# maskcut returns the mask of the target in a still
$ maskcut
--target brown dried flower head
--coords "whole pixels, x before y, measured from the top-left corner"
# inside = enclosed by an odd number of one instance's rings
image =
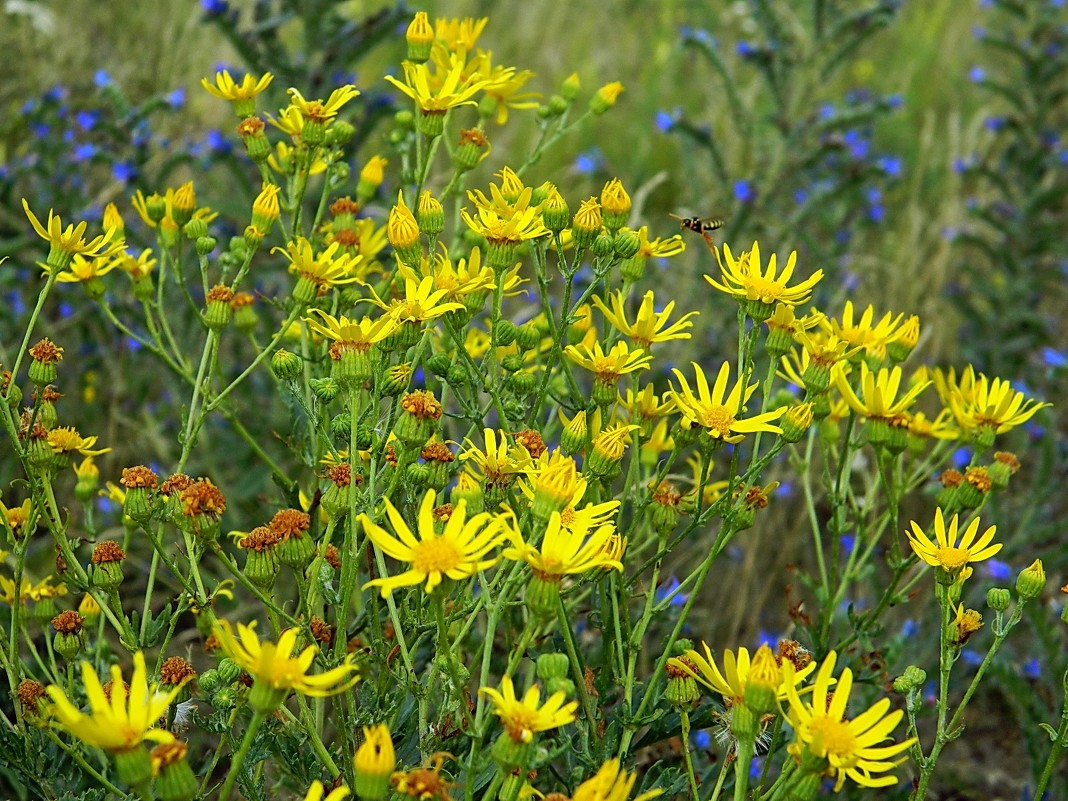
[[[233,311],[237,311],[238,309],[253,305],[255,301],[254,296],[250,293],[246,292],[236,292],[233,296],[229,304]]]
[[[194,483],[193,479],[187,475],[179,472],[172,475],[163,481],[159,488],[162,495],[167,496],[176,493],[180,493],[189,487]]]
[[[1013,475],[1021,468],[1021,463],[1014,453],[1008,452],[996,451],[993,457],[996,462],[1006,465],[1010,470]]]
[[[194,517],[202,515],[217,521],[226,510],[226,500],[223,494],[209,478],[200,478],[193,482],[182,491],[180,496],[183,514],[188,517]]]
[[[652,501],[658,505],[670,507],[678,507],[683,497],[673,483],[666,481],[661,481],[653,492]]]
[[[238,542],[238,546],[245,550],[252,550],[258,553],[262,553],[267,549],[276,545],[282,541],[281,535],[267,526],[258,526],[250,532]]]
[[[343,214],[356,214],[360,209],[360,205],[350,197],[339,197],[329,205],[329,210],[335,216]]]
[[[420,454],[423,460],[444,463],[450,463],[455,460],[455,456],[445,443],[438,441],[434,441],[425,445],[422,449]]]
[[[60,613],[52,619],[51,623],[53,628],[57,633],[68,634],[76,634],[82,630],[85,622],[84,617],[75,611],[69,610]]]
[[[285,509],[276,513],[268,525],[272,532],[279,536],[281,541],[287,540],[291,538],[301,539],[304,533],[310,529],[310,516],[305,512],[294,509]]]
[[[230,303],[234,296],[234,292],[227,286],[223,284],[217,284],[210,289],[206,296],[207,303],[215,302]]]
[[[36,712],[39,702],[46,697],[47,693],[43,685],[36,681],[31,679],[24,679],[19,684],[16,690],[16,695],[24,710],[30,712]]]
[[[992,481],[989,475],[987,468],[982,466],[968,467],[964,474],[964,480],[973,486],[982,493],[988,492],[992,487]]]
[[[136,466],[123,469],[120,483],[127,488],[143,488],[152,489],[158,487],[158,475],[148,467],[141,465]]]
[[[341,565],[340,554],[338,548],[333,545],[328,545],[325,550],[324,559],[334,570],[341,570]]]
[[[431,392],[424,390],[414,390],[403,397],[401,401],[402,409],[412,415],[421,419],[439,420],[443,413],[443,408]]]
[[[324,645],[331,645],[334,639],[335,627],[327,623],[320,617],[312,616],[309,626],[312,635],[316,641]]]
[[[113,562],[120,562],[126,559],[126,554],[116,541],[102,541],[95,546],[91,559],[92,564],[103,564]]]
[[[939,480],[942,485],[947,488],[952,488],[958,486],[964,481],[964,475],[955,469],[951,468],[946,470],[939,476]]]
[[[64,349],[56,345],[49,338],[44,338],[28,350],[30,355],[36,361],[47,364],[60,362],[63,359]]]
[[[533,459],[537,459],[548,449],[542,436],[538,431],[531,429],[526,429],[519,432],[514,435],[516,442],[527,450]]]
[[[160,680],[162,685],[175,686],[183,684],[196,678],[197,673],[191,664],[181,657],[173,656],[164,661],[160,669]]]

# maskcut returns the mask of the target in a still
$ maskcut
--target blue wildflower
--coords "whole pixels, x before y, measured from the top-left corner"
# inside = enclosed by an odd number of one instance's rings
[[[995,558],[986,559],[982,564],[982,570],[989,578],[995,581],[1006,581],[1012,578],[1014,574],[1011,566],[1007,563]]]
[[[125,184],[133,182],[137,176],[136,166],[131,161],[119,161],[114,164],[112,168],[112,176],[118,181]]]
[[[744,180],[736,180],[733,187],[735,199],[741,203],[746,203],[751,201],[755,197],[755,192],[750,183]]]
[[[691,738],[694,745],[698,748],[705,750],[710,749],[712,738],[707,730],[699,730],[692,733]]]
[[[973,82],[978,83],[984,80],[986,76],[985,71],[981,66],[975,65],[968,71],[969,79]]]
[[[894,156],[882,156],[876,162],[877,166],[887,175],[893,177],[900,177],[903,171],[903,164],[901,158]]]
[[[99,121],[101,113],[98,109],[92,110],[84,110],[80,111],[75,114],[75,120],[78,126],[84,130],[89,131],[93,129]]]
[[[225,14],[229,9],[228,3],[224,0],[201,0],[201,7],[205,14],[209,16],[217,16]]]
[[[165,96],[165,102],[171,107],[175,109],[179,109],[184,106],[186,99],[186,91],[184,87],[179,87],[174,90]]]
[[[1043,362],[1048,366],[1055,368],[1065,367],[1068,363],[1068,356],[1061,352],[1051,347],[1046,347],[1041,350]]]
[[[84,143],[79,145],[75,148],[73,156],[76,161],[87,161],[91,159],[96,155],[97,149],[92,143]]]
[[[658,604],[663,603],[667,598],[671,597],[670,606],[683,606],[689,598],[688,594],[675,591],[680,587],[680,583],[677,577],[673,575],[666,582],[662,582],[656,589],[654,593],[654,602]]]
[[[674,126],[676,121],[672,114],[664,110],[660,110],[656,112],[655,119],[655,123],[658,130],[663,133],[669,132]]]
[[[968,466],[971,462],[973,454],[972,450],[967,447],[962,447],[955,450],[952,458],[954,466],[958,469],[962,469]]]
[[[112,79],[109,73],[105,69],[101,69],[94,72],[93,81],[94,85],[99,88],[105,88],[112,85]]]
[[[1041,674],[1041,662],[1036,656],[1024,662],[1021,668],[1023,673],[1026,677],[1034,679],[1039,677]]]
[[[901,632],[903,637],[910,639],[918,633],[919,626],[914,619],[908,618],[903,622]]]

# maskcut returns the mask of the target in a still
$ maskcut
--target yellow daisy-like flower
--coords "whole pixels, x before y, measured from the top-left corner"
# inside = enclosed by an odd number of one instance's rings
[[[478,247],[473,248],[468,258],[459,260],[456,264],[450,259],[445,243],[440,243],[441,252],[435,255],[432,265],[426,260],[421,260],[421,269],[425,272],[428,267],[431,272],[435,289],[444,290],[446,300],[460,302],[469,295],[491,291],[495,285],[494,271],[487,266],[481,266],[481,254]],[[420,281],[426,275],[420,275],[403,263],[398,263],[399,271],[405,278]]]
[[[969,367],[959,383],[953,383],[949,392],[948,404],[958,425],[965,434],[993,439],[993,435],[1003,433],[1030,420],[1038,411],[1053,404],[1027,399],[1023,392],[1017,390],[1007,381],[996,377],[991,379],[981,373],[976,374]]]
[[[130,751],[146,740],[164,743],[174,741],[174,736],[166,730],[154,728],[181,690],[183,683],[164,691],[148,684],[144,655],[138,651],[133,658],[134,669],[128,691],[120,669],[116,664],[111,667],[111,683],[110,698],[105,693],[95,670],[89,662],[82,662],[82,678],[90,713],[84,713],[73,705],[60,687],[53,685],[46,689],[54,704],[54,714],[59,723],[76,738],[89,745],[114,753]]]
[[[110,452],[111,448],[94,449],[98,436],[83,437],[72,427],[59,427],[49,431],[47,439],[54,452],[58,454],[67,454],[76,451],[85,456],[94,456]]]
[[[113,236],[115,228],[110,230],[87,241],[84,236],[88,224],[83,221],[76,225],[70,224],[64,228],[60,217],[49,210],[47,222],[44,226],[31,210],[27,201],[23,199],[22,204],[27,217],[38,236],[50,243],[50,250],[47,262],[49,268],[65,268],[76,254],[88,259],[111,256],[124,248],[125,244],[121,238]]]
[[[773,313],[775,303],[780,303],[795,306],[805,302],[810,298],[813,288],[823,277],[823,270],[818,270],[807,279],[791,287],[788,283],[792,276],[796,265],[796,251],[791,253],[780,275],[777,270],[777,257],[773,253],[769,259],[766,270],[762,272],[759,243],[754,242],[752,249],[735,259],[728,245],[723,244],[722,255],[717,251],[723,284],[705,274],[705,279],[715,288],[733,297],[740,302],[748,302],[747,311],[753,318],[764,320]]]
[[[372,298],[361,299],[373,303],[382,309],[398,323],[422,323],[439,317],[451,311],[464,308],[461,303],[445,300],[447,291],[434,288],[434,278],[427,276],[421,280],[405,279],[405,289],[403,298],[394,299],[389,303],[384,302],[372,288]]]
[[[603,763],[594,776],[580,784],[572,796],[572,801],[628,801],[632,789],[637,779],[637,772],[629,772],[621,767],[619,758],[612,758]],[[638,795],[633,801],[647,801],[662,794],[664,790],[654,789]]]
[[[488,17],[476,18],[455,18],[451,19],[439,18],[435,20],[435,30],[436,38],[440,40],[451,53],[456,53],[466,57],[466,54],[473,50],[478,39],[488,22]]]
[[[607,383],[615,383],[621,375],[648,368],[653,357],[643,349],[630,350],[625,342],[617,342],[606,355],[599,342],[594,341],[592,347],[582,344],[578,346],[569,346],[564,349],[564,354],[579,366],[593,373],[598,380]]]
[[[622,572],[623,568],[616,551],[615,528],[611,525],[602,525],[595,529],[585,526],[563,527],[560,512],[552,511],[539,549],[523,541],[514,533],[512,546],[504,551],[503,556],[514,561],[526,561],[532,568],[535,575],[542,579],[559,581],[564,575],[575,575],[602,568],[616,569]]]
[[[484,437],[486,446],[484,450],[480,449],[469,439],[465,438],[464,442],[465,448],[459,455],[460,461],[470,461],[479,469],[484,483],[496,485],[508,485],[517,475],[525,473],[530,469],[532,462],[529,451],[518,445],[510,444],[506,435],[502,431],[499,436],[493,429],[484,428]]]
[[[66,269],[57,275],[56,280],[62,283],[78,283],[94,281],[119,266],[119,260],[106,257],[99,257],[87,259],[80,255],[75,255]],[[46,274],[51,271],[47,264],[42,265]]]
[[[652,240],[648,239],[648,226],[642,226],[637,231],[639,242],[638,257],[649,258],[668,258],[682,253],[685,249],[685,243],[681,236],[677,234],[666,239],[658,238]]]
[[[886,346],[898,337],[904,315],[887,312],[876,322],[874,316],[874,308],[870,304],[855,321],[852,301],[846,301],[841,320],[831,318],[822,320],[820,325],[825,332],[833,334],[846,343],[856,358],[865,355],[878,362],[886,358]]]
[[[721,695],[728,706],[744,703],[746,686],[750,676],[750,670],[755,660],[755,656],[751,659],[748,649],[740,647],[736,653],[726,648],[723,653],[723,671],[719,669],[707,644],[702,642],[704,655],[693,649],[687,651],[685,660],[673,657],[667,661],[669,665],[686,673],[713,691]],[[816,662],[811,662],[800,671],[793,670],[790,675],[791,687],[795,687],[816,669]],[[783,672],[780,676],[781,682],[776,689],[777,697],[781,700],[787,697],[787,676]],[[758,653],[767,650],[766,656],[771,653],[769,646],[763,645]],[[696,673],[687,660],[698,668]]]
[[[562,690],[555,693],[542,705],[540,688],[536,685],[529,688],[521,701],[516,697],[512,680],[509,676],[503,676],[500,691],[492,688],[480,688],[479,693],[489,697],[494,706],[494,710],[511,740],[516,743],[526,744],[532,742],[535,733],[567,725],[575,720],[578,706],[578,701],[565,703],[566,695]]]
[[[418,104],[423,114],[443,114],[450,109],[462,105],[476,105],[472,97],[486,85],[486,81],[475,75],[465,76],[465,57],[454,54],[450,56],[447,70],[443,76],[431,72],[426,64],[414,64],[408,61],[402,62],[406,80],[402,82],[391,76],[385,76],[385,79]]]
[[[410,565],[408,570],[396,576],[374,579],[363,586],[380,586],[382,596],[386,597],[396,588],[421,584],[425,581],[425,591],[430,594],[445,578],[456,579],[467,578],[496,564],[500,555],[487,559],[487,554],[505,538],[502,522],[487,513],[480,513],[468,518],[464,500],[455,506],[440,535],[435,530],[434,510],[436,493],[428,489],[420,506],[417,519],[418,539],[388,498],[384,499],[385,511],[396,537],[375,523],[365,514],[359,517],[364,530],[375,545],[392,558]]]
[[[952,574],[957,574],[969,564],[987,559],[998,553],[1003,547],[1002,543],[991,544],[997,528],[991,525],[977,538],[980,522],[978,517],[974,518],[958,539],[959,516],[954,514],[947,527],[940,506],[936,510],[934,522],[934,542],[915,521],[910,521],[912,529],[905,532],[914,551],[922,560],[933,567],[941,568]]]
[[[703,369],[693,361],[696,378],[697,394],[692,391],[684,376],[676,367],[672,371],[680,383],[681,390],[672,390],[672,394],[678,407],[684,418],[704,428],[711,437],[732,443],[738,442],[747,434],[762,431],[781,434],[781,429],[771,423],[785,414],[785,407],[743,419],[737,417],[759,384],[754,383],[743,389],[740,380],[727,392],[730,368],[726,361],[721,367],[714,385],[710,391]]]
[[[233,102],[236,114],[242,118],[250,116],[255,113],[255,98],[269,86],[273,79],[272,73],[266,73],[257,79],[248,74],[244,75],[240,83],[235,82],[227,69],[216,72],[214,84],[206,78],[201,79],[201,84],[205,90],[217,98]]]
[[[480,51],[471,61],[468,67],[468,73],[476,75],[485,81],[484,92],[486,97],[497,102],[495,120],[498,125],[504,125],[508,119],[509,109],[525,109],[538,107],[539,92],[521,92],[524,86],[534,75],[533,71],[525,70],[520,71],[513,67],[493,66],[491,53]]]
[[[24,528],[29,520],[31,508],[31,499],[27,498],[19,506],[7,507],[0,499],[0,518],[10,529],[15,539],[20,537]]]
[[[846,403],[858,414],[868,418],[892,419],[906,412],[931,382],[926,380],[914,383],[904,394],[898,397],[902,376],[901,368],[897,366],[889,369],[883,367],[876,373],[869,369],[866,362],[861,364],[860,398],[850,384],[846,373],[840,370],[835,372],[834,380]]]
[[[852,671],[846,667],[831,695],[831,688],[837,655],[832,650],[820,667],[815,680],[810,702],[802,701],[794,683],[789,680],[785,681],[789,704],[788,719],[795,732],[796,741],[787,750],[798,759],[806,751],[827,764],[823,774],[836,777],[835,791],[841,790],[847,777],[862,787],[888,787],[897,783],[897,778],[884,774],[905,760],[890,761],[892,757],[903,752],[915,742],[914,738],[898,743],[884,744],[903,716],[902,710],[889,711],[891,703],[888,698],[883,698],[864,712],[851,719],[844,717],[852,685]],[[793,666],[788,662],[783,665],[786,674],[792,673]]]
[[[249,673],[254,682],[250,703],[255,711],[268,712],[277,708],[291,691],[313,697],[329,697],[351,688],[359,679],[351,654],[338,666],[319,674],[309,674],[318,649],[315,645],[310,645],[297,654],[296,647],[300,630],[294,627],[283,630],[276,643],[260,641],[255,631],[255,621],[247,625],[238,623],[236,638],[229,622],[220,619],[215,629],[221,648],[226,655]]]
[[[337,116],[342,107],[360,94],[354,85],[347,84],[334,90],[325,102],[320,99],[308,100],[295,88],[288,89],[291,107],[296,109],[307,122],[325,123]]]
[[[543,225],[540,208],[531,207],[503,216],[490,209],[478,207],[476,220],[466,209],[461,210],[461,216],[470,229],[485,237],[491,245],[517,245],[525,241],[550,235],[550,231]]]
[[[397,327],[396,321],[386,315],[375,319],[365,316],[359,321],[342,316],[336,318],[320,309],[313,308],[309,312],[320,315],[321,321],[311,317],[303,317],[304,321],[311,330],[330,340],[360,351],[367,351],[374,344],[389,336]]]
[[[14,580],[0,575],[0,599],[12,606],[17,601],[23,603],[27,600],[37,601],[65,596],[68,591],[64,583],[53,585],[51,574],[36,584],[24,575],[17,593]]]
[[[578,494],[579,501],[585,492],[588,483],[579,473],[575,460],[558,450],[547,451],[528,469],[526,479],[520,482],[519,488],[533,504],[539,499],[546,505],[562,509]]]
[[[271,251],[282,253],[290,263],[289,270],[298,274],[298,284],[294,291],[294,297],[303,303],[310,303],[317,295],[322,294],[334,287],[352,283],[362,283],[360,278],[352,274],[355,268],[362,260],[362,256],[353,256],[343,253],[337,255],[341,246],[339,242],[334,242],[318,255],[314,254],[311,243],[306,239],[299,237],[284,248],[276,247]]]
[[[593,303],[599,309],[610,324],[644,350],[648,351],[653,343],[685,339],[690,339],[691,335],[687,330],[693,326],[689,320],[698,312],[689,312],[669,326],[668,320],[675,306],[675,301],[668,302],[661,313],[655,310],[654,292],[650,291],[646,292],[633,323],[627,321],[624,294],[620,291],[611,296],[611,310],[600,297],[594,296]]]

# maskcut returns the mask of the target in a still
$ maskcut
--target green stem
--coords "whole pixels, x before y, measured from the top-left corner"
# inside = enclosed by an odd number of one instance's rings
[[[699,797],[698,788],[694,771],[693,762],[691,753],[690,732],[690,722],[688,712],[684,709],[680,710],[682,743],[687,774],[689,782],[692,798],[696,801]]]
[[[238,751],[234,756],[231,766],[219,797],[218,801],[227,801],[238,774],[244,766],[245,760],[257,733],[266,718],[266,713],[255,711]]]

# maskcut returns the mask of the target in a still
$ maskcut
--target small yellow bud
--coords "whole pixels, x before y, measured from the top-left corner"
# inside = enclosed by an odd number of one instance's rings
[[[615,231],[626,224],[631,208],[631,199],[625,190],[620,180],[616,178],[608,182],[604,187],[600,197],[600,201],[603,212],[603,223],[611,231]]]
[[[1037,558],[1030,566],[1022,571],[1017,578],[1016,587],[1017,592],[1021,599],[1026,601],[1038,597],[1044,589],[1046,578],[1041,560]]]
[[[429,59],[435,38],[434,31],[429,22],[427,13],[421,11],[416,14],[406,31],[407,53],[408,60],[415,63],[424,63]]]
[[[589,108],[593,113],[598,115],[602,114],[615,105],[618,98],[624,89],[623,84],[617,81],[602,85],[590,100]]]

